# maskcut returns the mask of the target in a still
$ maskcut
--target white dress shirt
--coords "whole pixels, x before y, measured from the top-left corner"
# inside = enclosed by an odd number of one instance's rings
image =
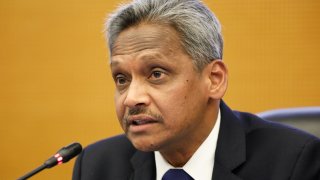
[[[211,131],[209,135],[192,156],[186,164],[182,167],[174,167],[167,162],[160,153],[159,151],[155,151],[156,173],[156,180],[161,180],[164,174],[170,169],[172,169],[177,168],[182,169],[188,173],[194,180],[211,180],[214,166],[214,161],[217,142],[220,127],[220,123],[221,119],[220,110],[219,110],[217,119],[213,129]]]

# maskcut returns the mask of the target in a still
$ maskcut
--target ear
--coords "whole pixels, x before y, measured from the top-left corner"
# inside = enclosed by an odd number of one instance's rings
[[[217,100],[221,99],[224,95],[226,91],[228,83],[228,71],[226,65],[219,59],[215,60],[213,60],[206,68],[205,66],[205,70],[208,80],[209,84],[208,88],[209,92],[209,97],[213,99]]]

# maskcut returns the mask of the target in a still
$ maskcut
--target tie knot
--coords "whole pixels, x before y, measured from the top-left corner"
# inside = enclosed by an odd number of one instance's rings
[[[193,180],[193,178],[186,172],[182,169],[169,169],[164,175],[162,178],[162,180]]]

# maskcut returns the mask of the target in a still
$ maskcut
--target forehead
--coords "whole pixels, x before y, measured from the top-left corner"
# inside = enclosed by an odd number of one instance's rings
[[[156,49],[160,51],[165,51],[165,53],[171,52],[182,49],[180,43],[180,39],[177,31],[173,28],[167,25],[161,25],[141,23],[141,24],[131,27],[121,32],[117,38],[111,50],[112,56],[123,55],[128,55],[140,52],[139,51]]]

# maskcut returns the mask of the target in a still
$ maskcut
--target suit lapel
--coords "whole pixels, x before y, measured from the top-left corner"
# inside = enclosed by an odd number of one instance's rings
[[[131,175],[130,180],[151,180],[156,179],[156,170],[154,157],[154,153],[152,152],[147,152],[137,151],[132,158],[131,161],[133,168],[134,169],[132,174]]]
[[[228,169],[223,165],[216,161],[214,166],[214,170],[212,178],[212,180],[242,180],[242,179],[231,172],[230,169]]]
[[[236,176],[232,171],[239,166],[244,162],[246,158],[245,153],[245,134],[244,130],[240,121],[231,110],[225,105],[222,100],[220,105],[221,115],[221,122],[216,151],[215,158],[215,162],[213,174],[212,179],[217,180],[222,180],[226,179],[231,180],[240,180],[241,178]]]

